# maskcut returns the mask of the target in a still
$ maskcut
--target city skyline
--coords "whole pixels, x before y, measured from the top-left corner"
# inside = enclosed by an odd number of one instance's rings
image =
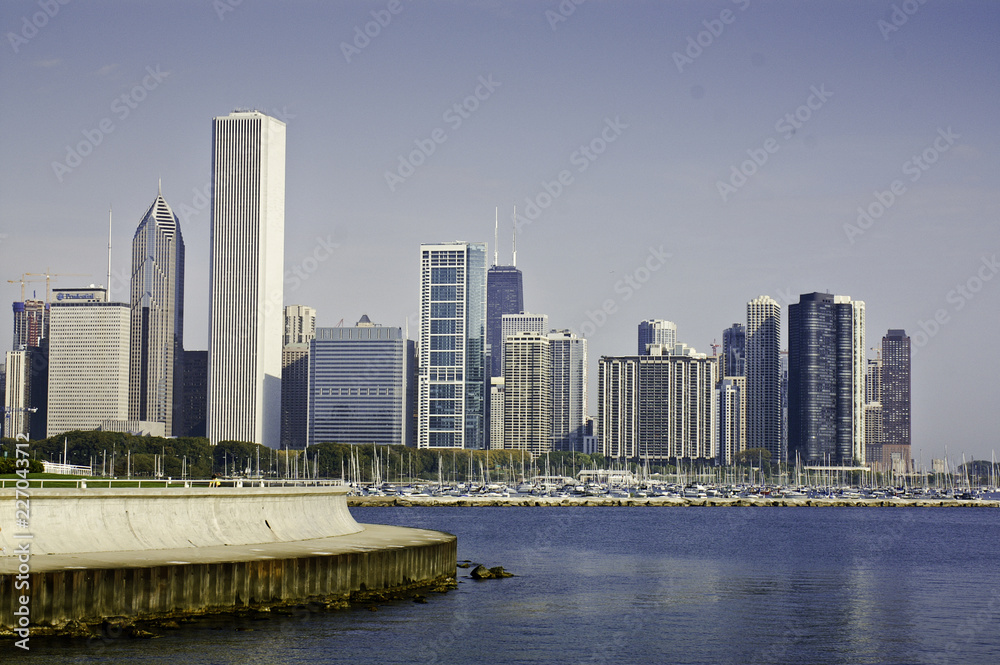
[[[767,293],[786,309],[798,294],[822,290],[855,295],[867,302],[869,330],[905,329],[912,339],[912,449],[916,459],[961,454],[988,459],[1000,424],[988,387],[1000,360],[971,352],[996,325],[1000,290],[996,286],[998,131],[992,112],[998,87],[997,47],[991,33],[1000,10],[992,3],[928,3],[891,31],[892,4],[633,3],[625,7],[594,2],[553,23],[546,14],[558,4],[409,5],[348,61],[343,49],[379,8],[363,4],[261,6],[245,3],[219,17],[209,3],[161,6],[69,5],[26,42],[9,51],[0,79],[9,92],[0,108],[15,131],[1,138],[4,151],[19,158],[4,166],[0,260],[13,280],[25,272],[92,273],[54,282],[65,287],[104,281],[107,206],[134,220],[148,207],[148,183],[158,177],[185,230],[189,264],[184,348],[207,349],[210,119],[248,102],[294,127],[289,139],[285,302],[315,306],[322,326],[366,310],[374,320],[415,329],[417,268],[412,247],[432,239],[489,239],[489,208],[518,206],[520,262],[530,308],[589,339],[592,377],[599,355],[632,353],[636,322],[655,317],[678,322],[682,341],[702,351],[742,314],[747,298]],[[127,300],[129,224],[115,223],[112,300]],[[0,26],[17,34],[25,10],[16,5],[0,9]],[[87,36],[112,30],[123,38],[95,44]],[[176,49],[176,34],[187,35],[192,48]],[[723,10],[732,11],[733,23],[717,23]],[[386,172],[404,180],[388,187]],[[4,306],[0,328],[13,316]]]

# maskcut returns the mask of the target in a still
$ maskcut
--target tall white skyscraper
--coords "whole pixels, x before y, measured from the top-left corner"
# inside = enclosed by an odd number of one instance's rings
[[[30,436],[31,406],[31,360],[33,351],[24,348],[20,350],[7,351],[5,355],[5,387],[3,407],[3,424],[2,433],[5,438],[14,438],[19,435]]]
[[[780,356],[781,306],[769,296],[763,295],[747,303],[747,323],[745,332],[746,364],[746,449],[762,448],[770,452],[772,461],[784,460],[785,452],[782,448],[782,413]]]
[[[255,442],[278,447],[280,432],[283,308],[284,197],[285,183],[285,123],[256,111],[239,111],[213,120],[213,186],[211,244],[211,276],[208,377],[207,434],[212,444],[225,440]]]
[[[47,433],[53,436],[72,430],[94,430],[105,421],[128,421],[129,400],[130,326],[130,307],[128,303],[106,302],[106,289],[95,287],[88,289],[54,289],[56,302],[51,305],[50,324]]]
[[[162,422],[167,436],[176,435],[173,423],[180,415],[182,380],[184,277],[184,244],[178,219],[160,193],[140,221],[132,241],[131,280],[131,345],[129,403],[129,420]]]
[[[450,242],[421,245],[421,308],[419,350],[417,447],[483,448],[487,446],[485,361],[486,289],[486,243]]]

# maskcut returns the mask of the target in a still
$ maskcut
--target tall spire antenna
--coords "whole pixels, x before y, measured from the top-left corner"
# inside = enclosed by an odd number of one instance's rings
[[[516,212],[516,204],[514,204],[514,210],[512,220],[512,234],[513,238],[512,245],[512,266],[516,268],[516,234],[517,230],[516,223],[517,219]]]
[[[158,196],[162,196],[162,179],[158,177]]]
[[[109,229],[108,252],[108,260],[107,281],[106,285],[107,291],[107,298],[110,302],[111,288],[111,276],[112,254],[112,206],[109,204]]]
[[[495,222],[494,257],[494,266],[499,265],[498,262],[498,206],[495,209]]]

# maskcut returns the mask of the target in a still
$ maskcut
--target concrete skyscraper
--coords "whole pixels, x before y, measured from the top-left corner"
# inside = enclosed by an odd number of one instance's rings
[[[780,353],[781,307],[777,302],[765,294],[747,303],[746,346],[745,374],[746,378],[746,449],[762,448],[770,452],[772,461],[784,461],[785,452],[782,448],[781,424],[782,420]]]
[[[256,111],[238,111],[213,120],[211,266],[207,435],[213,445],[225,440],[255,442],[277,447],[280,439],[281,382],[285,166],[285,123]]]
[[[551,420],[552,450],[583,452],[583,439],[586,434],[588,374],[587,339],[567,330],[560,330],[548,332],[551,377],[550,383],[552,393]]]
[[[911,401],[910,392],[911,376],[910,371],[911,349],[910,337],[901,329],[890,329],[882,339],[881,346],[881,395],[883,430],[882,462],[887,463],[895,462],[906,470],[911,469]]]
[[[711,459],[717,456],[717,359],[678,343],[671,351],[662,345],[652,344],[649,354],[620,357],[602,357],[599,362],[599,434],[604,455],[612,458],[664,462],[680,459]]]
[[[487,444],[485,358],[486,296],[486,243],[450,242],[421,245],[421,290],[418,392],[418,447],[484,448]]]
[[[99,286],[86,289],[56,289],[56,301],[51,307],[49,364],[47,435],[54,436],[70,430],[94,430],[106,421],[127,422],[129,409],[130,307],[128,303],[106,302],[107,291]]]
[[[845,466],[865,462],[864,414],[866,358],[865,335],[865,303],[827,293],[802,294],[798,303],[789,306],[788,460],[811,465],[834,465]]]
[[[545,334],[537,332],[522,332],[506,336],[504,342],[503,446],[507,449],[525,450],[535,455],[552,450],[552,401],[550,340]]]
[[[183,382],[183,371],[184,261],[185,248],[178,219],[159,192],[140,221],[132,241],[130,317],[131,323],[129,398],[129,420],[162,422],[167,436],[176,436],[174,422],[179,423]]]
[[[670,321],[658,319],[644,320],[638,324],[638,355],[647,355],[649,344],[657,344],[672,350],[677,342],[677,325]]]

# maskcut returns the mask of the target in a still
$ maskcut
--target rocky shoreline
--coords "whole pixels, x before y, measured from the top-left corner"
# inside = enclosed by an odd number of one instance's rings
[[[529,496],[505,497],[351,496],[347,496],[348,507],[403,507],[422,506],[455,507],[562,507],[589,506],[612,507],[880,507],[986,507],[995,508],[1000,507],[1000,500],[910,499],[776,498],[765,497],[761,498],[679,498],[657,497],[648,498],[582,497],[543,497]]]

